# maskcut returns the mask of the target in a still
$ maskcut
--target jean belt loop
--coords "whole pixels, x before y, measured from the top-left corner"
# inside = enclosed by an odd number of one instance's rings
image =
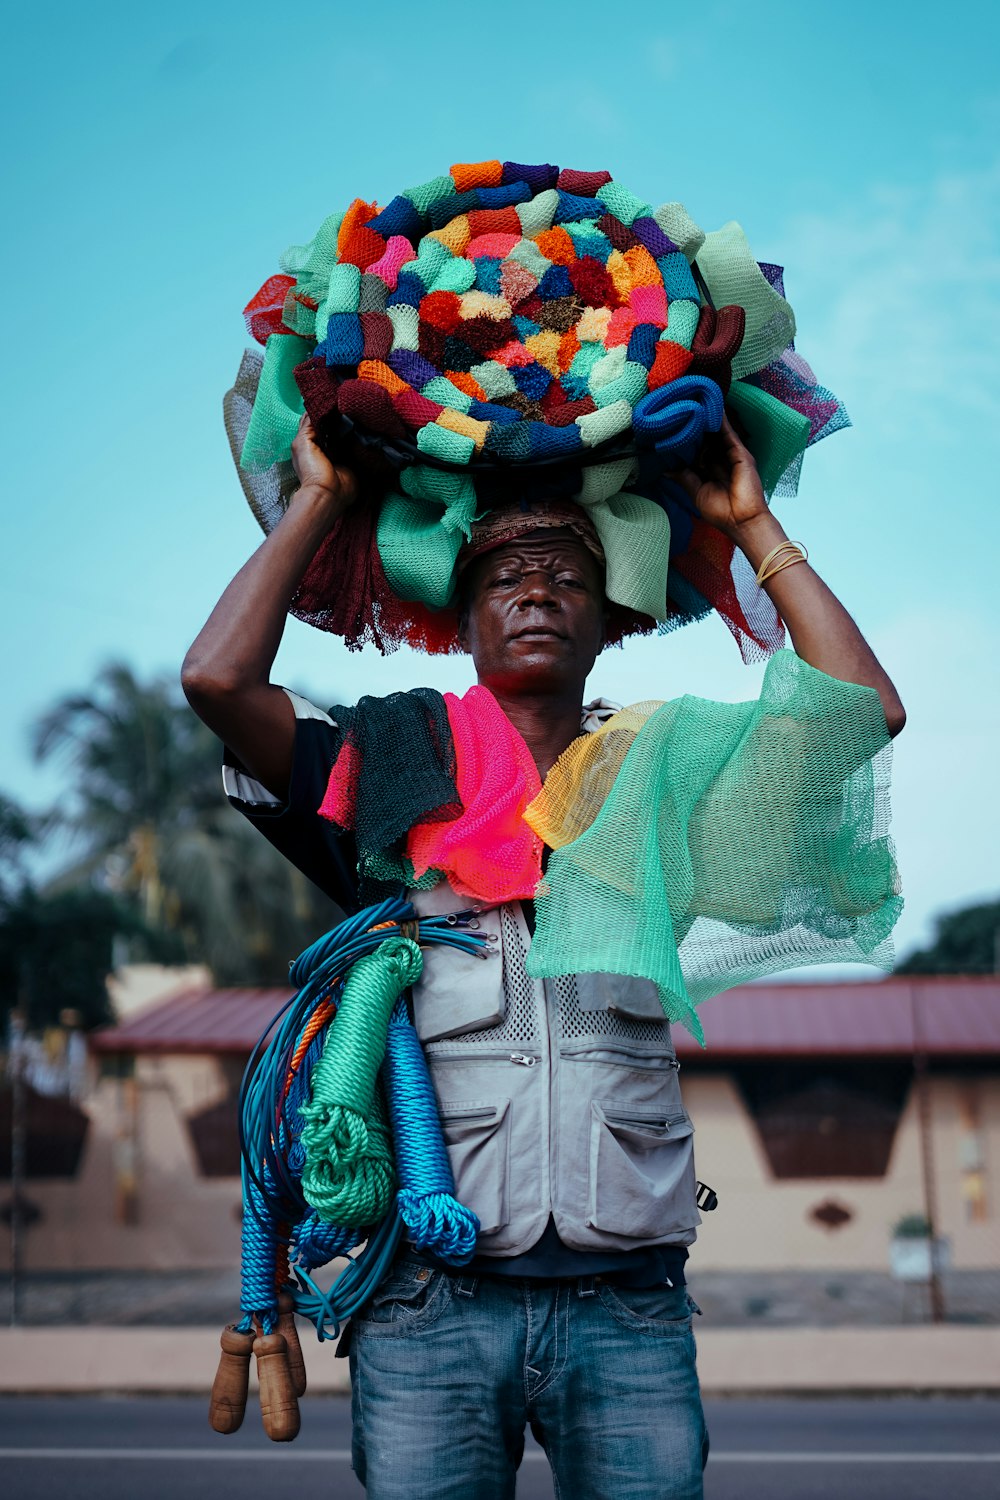
[[[596,1294],[594,1276],[586,1276],[579,1279],[577,1289],[577,1294],[579,1298],[592,1297]]]
[[[478,1277],[474,1276],[463,1276],[456,1277],[455,1286],[456,1295],[474,1299],[477,1293],[478,1283]]]

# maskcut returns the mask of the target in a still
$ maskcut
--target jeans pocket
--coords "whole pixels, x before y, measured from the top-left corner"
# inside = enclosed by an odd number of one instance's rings
[[[446,1273],[412,1262],[405,1262],[392,1270],[358,1314],[356,1320],[356,1331],[359,1336],[370,1335],[390,1337],[399,1337],[416,1332],[434,1322],[450,1300],[452,1288],[450,1279]]]
[[[596,1289],[605,1308],[619,1323],[642,1330],[664,1334],[683,1335],[690,1331],[692,1302],[684,1286],[661,1285],[650,1288],[636,1288],[599,1282]]]

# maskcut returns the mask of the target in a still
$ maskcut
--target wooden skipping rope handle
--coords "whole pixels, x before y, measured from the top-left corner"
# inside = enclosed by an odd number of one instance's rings
[[[249,1364],[255,1341],[253,1333],[238,1333],[233,1324],[222,1331],[220,1342],[222,1351],[211,1394],[209,1418],[211,1427],[217,1432],[227,1434],[237,1431],[243,1422],[247,1400],[249,1376]]]
[[[282,1333],[260,1335],[253,1341],[253,1351],[256,1357],[260,1392],[262,1422],[267,1435],[272,1441],[281,1442],[291,1441],[297,1436],[300,1426],[300,1415],[288,1358],[288,1346]]]
[[[279,1316],[277,1330],[285,1339],[288,1350],[288,1363],[295,1397],[301,1397],[305,1394],[307,1386],[306,1370],[302,1351],[294,1320],[294,1301],[290,1294],[284,1292],[279,1294]]]

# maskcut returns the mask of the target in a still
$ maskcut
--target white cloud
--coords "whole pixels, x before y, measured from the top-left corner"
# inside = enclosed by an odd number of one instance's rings
[[[891,430],[908,432],[924,443],[948,438],[957,417],[997,415],[1000,365],[1000,164],[984,170],[938,175],[921,189],[883,186],[868,193],[852,211],[794,219],[782,243],[791,272],[789,293],[805,334],[803,353],[822,349],[821,379],[872,409]]]

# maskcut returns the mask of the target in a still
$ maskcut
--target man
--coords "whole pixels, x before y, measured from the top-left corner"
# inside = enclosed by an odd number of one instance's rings
[[[559,1492],[581,1500],[692,1500],[701,1495],[707,1437],[700,1403],[684,1265],[698,1220],[689,1122],[681,1102],[670,1032],[651,984],[618,976],[585,974],[533,981],[524,970],[535,924],[531,901],[513,901],[489,917],[500,929],[502,976],[490,978],[487,965],[430,964],[414,994],[414,1019],[434,1078],[460,1200],[475,1210],[482,1224],[476,1259],[458,1272],[408,1250],[357,1321],[352,1348],[356,1470],[374,1500],[489,1500],[512,1495],[527,1421],[547,1451]],[[233,801],[332,895],[350,888],[349,858],[315,814],[332,761],[330,717],[269,682],[269,676],[295,589],[330,527],[358,497],[354,475],[325,458],[304,418],[292,452],[300,486],[281,522],[229,586],[186,658],[182,682],[192,706],[227,745]],[[460,559],[461,643],[543,779],[588,723],[583,688],[605,639],[601,548],[584,515],[571,507],[540,521],[530,513],[478,524]],[[802,661],[833,678],[875,690],[891,736],[904,726],[903,708],[889,679],[844,608],[791,543],[765,585]],[[731,538],[757,571],[787,539],[765,500],[752,456],[727,420],[698,468],[679,475],[701,516]],[[421,911],[453,909],[462,901],[445,886],[413,897]]]

